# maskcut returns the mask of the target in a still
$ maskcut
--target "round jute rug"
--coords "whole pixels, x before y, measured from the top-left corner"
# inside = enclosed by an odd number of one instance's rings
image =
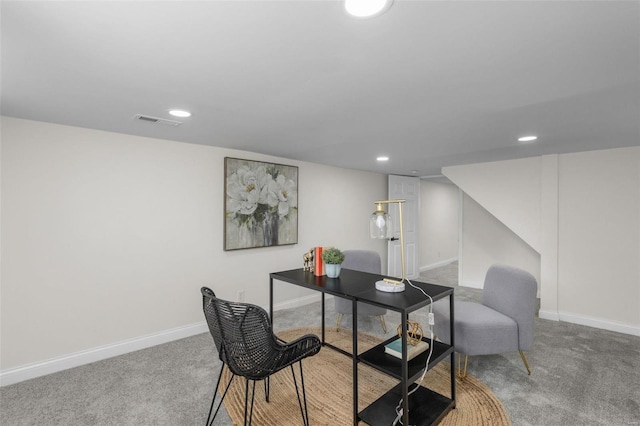
[[[304,379],[311,425],[352,425],[352,359],[332,349],[325,347],[317,355],[303,360]],[[456,381],[456,409],[451,410],[440,424],[450,426],[488,425],[493,426],[512,425],[502,404],[488,387],[470,374],[465,379]],[[271,377],[270,402],[265,401],[263,383],[257,383],[253,417],[253,425],[301,425],[302,421],[290,369],[284,369]],[[398,381],[363,364],[359,364],[359,412],[398,383]],[[243,424],[244,414],[244,378],[236,377],[224,401],[225,406],[235,426]],[[426,374],[423,385],[445,396],[450,396],[450,372],[448,363],[441,363]],[[326,341],[350,351],[352,337],[350,330],[340,330],[326,329]],[[277,333],[286,342],[308,333],[319,335],[321,330],[312,328],[298,328]],[[358,340],[359,353],[382,341],[379,337],[360,333]],[[220,387],[222,393],[231,375],[226,367]],[[296,364],[296,373],[299,384],[299,370]]]

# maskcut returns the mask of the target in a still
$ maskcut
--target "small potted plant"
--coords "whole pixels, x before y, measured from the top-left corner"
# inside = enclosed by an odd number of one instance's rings
[[[326,270],[327,276],[331,278],[336,278],[340,275],[341,265],[344,260],[345,256],[343,252],[337,248],[328,248],[322,252],[322,260],[324,261]]]

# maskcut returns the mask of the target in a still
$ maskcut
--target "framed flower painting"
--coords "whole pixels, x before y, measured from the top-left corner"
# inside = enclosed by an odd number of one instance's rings
[[[271,163],[225,157],[225,197],[224,250],[232,250],[295,244],[298,238],[298,167]]]

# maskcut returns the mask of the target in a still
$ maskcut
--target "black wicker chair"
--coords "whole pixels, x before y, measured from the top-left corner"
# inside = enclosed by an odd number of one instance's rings
[[[299,404],[303,420],[303,425],[308,426],[309,422],[301,359],[317,354],[321,348],[321,342],[316,335],[305,335],[289,343],[281,343],[273,333],[268,315],[264,309],[256,305],[226,301],[217,298],[212,290],[206,287],[202,287],[204,315],[223,364],[215,388],[206,425],[212,424],[235,376],[245,377],[245,394],[244,425],[251,424],[253,411],[256,381],[264,380],[265,398],[269,403],[269,376],[287,367],[291,368]],[[212,418],[214,404],[225,364],[232,375]],[[293,364],[299,363],[302,394],[301,399]],[[250,410],[248,414],[249,381],[253,381]]]

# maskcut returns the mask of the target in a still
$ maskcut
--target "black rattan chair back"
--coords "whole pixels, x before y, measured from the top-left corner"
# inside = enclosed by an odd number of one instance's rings
[[[251,304],[231,302],[216,298],[211,290],[211,296],[206,298],[203,306],[208,325],[222,361],[227,365],[233,374],[246,377],[252,380],[260,380],[281,369],[279,348],[272,331],[267,312],[262,308]]]
[[[217,308],[213,301],[216,300],[215,292],[204,286],[201,290],[202,295],[203,309],[209,330],[213,338],[216,347],[219,353],[221,360],[222,358],[222,341],[221,326],[218,321]]]
[[[265,379],[265,395],[268,403],[268,379],[270,375],[286,367],[291,367],[304,425],[308,425],[308,416],[301,360],[319,352],[322,344],[316,335],[306,335],[286,344],[279,343],[272,331],[268,315],[264,309],[255,305],[218,299],[211,289],[204,286],[201,290],[203,298],[203,311],[221,361],[227,366],[233,375],[228,384],[213,418],[211,416],[216,394],[212,401],[207,424],[214,419],[234,377],[241,376],[246,379],[245,392],[245,426],[247,421],[248,381],[254,381],[251,402],[251,413],[249,413],[249,425],[252,417],[255,390],[255,381]],[[300,373],[303,397],[301,401],[293,365],[296,361],[300,363]],[[218,389],[222,372],[222,368],[215,388]]]

